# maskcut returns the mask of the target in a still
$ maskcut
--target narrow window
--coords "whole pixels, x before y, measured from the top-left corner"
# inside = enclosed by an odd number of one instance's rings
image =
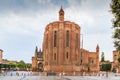
[[[76,48],[78,48],[78,33],[76,33]]]
[[[46,36],[46,48],[48,48],[48,33]]]
[[[56,60],[56,53],[54,53],[54,60]]]
[[[92,60],[92,65],[94,62],[94,60]]]
[[[58,32],[54,31],[54,47],[56,47],[56,43],[57,37],[57,33]]]
[[[83,62],[81,58],[81,60],[81,65]]]
[[[66,54],[66,59],[68,59],[68,51]]]
[[[69,47],[69,31],[67,29],[66,36],[66,47]]]

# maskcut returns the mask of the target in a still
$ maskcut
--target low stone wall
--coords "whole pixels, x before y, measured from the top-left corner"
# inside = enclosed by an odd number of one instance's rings
[[[99,71],[95,68],[91,68],[89,72],[87,67],[83,68],[82,66],[66,66],[60,65],[62,66],[45,66],[45,70],[44,68],[45,72],[55,72],[57,76],[58,75],[82,75],[86,73],[88,74],[89,73],[98,73]]]

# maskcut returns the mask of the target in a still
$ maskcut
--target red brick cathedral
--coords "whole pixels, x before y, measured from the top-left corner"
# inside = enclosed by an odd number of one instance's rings
[[[48,24],[45,29],[43,42],[43,46],[41,54],[43,54],[43,60],[41,61],[40,62],[37,56],[32,57],[32,69],[35,70],[39,69],[40,66],[37,64],[43,64],[43,68],[44,72],[52,72],[61,73],[63,72],[67,74],[72,74],[74,73],[79,74],[81,71],[88,72],[88,71],[97,72],[99,71],[99,48],[98,44],[96,47],[96,51],[94,52],[89,52],[89,51],[82,48],[81,48],[80,44],[81,45],[80,41],[81,39],[81,35],[80,31],[81,29],[79,25],[74,22],[66,21],[64,19],[64,14],[65,14],[63,9],[61,8],[59,12],[59,21],[55,21],[51,23]]]

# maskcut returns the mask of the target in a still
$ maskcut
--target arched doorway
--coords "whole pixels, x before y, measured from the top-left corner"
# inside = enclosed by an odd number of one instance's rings
[[[42,63],[38,63],[38,71],[43,72],[43,64]]]

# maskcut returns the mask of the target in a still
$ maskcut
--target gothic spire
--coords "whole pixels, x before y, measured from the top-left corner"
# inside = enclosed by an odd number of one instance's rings
[[[62,9],[62,5],[61,8],[59,12],[59,21],[63,22],[64,20],[64,10]]]
[[[99,45],[97,44],[96,48],[96,52],[99,52]]]
[[[36,45],[35,53],[36,52],[38,52],[38,49]]]
[[[41,52],[41,48],[40,47],[39,52]]]
[[[37,56],[38,49],[36,45],[35,52],[35,56]]]

